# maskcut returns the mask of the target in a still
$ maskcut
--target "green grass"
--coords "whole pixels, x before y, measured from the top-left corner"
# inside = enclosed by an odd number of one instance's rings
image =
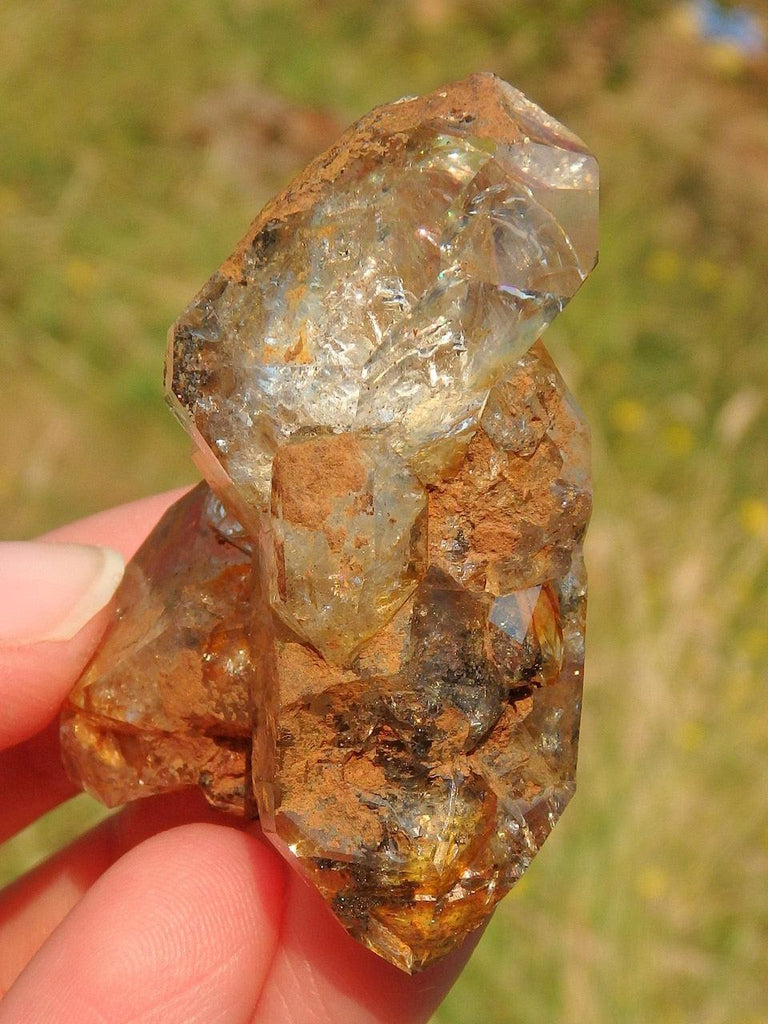
[[[742,68],[686,39],[657,4],[454,0],[368,3],[114,2],[8,0],[4,12],[4,57],[0,71],[0,382],[6,454],[0,466],[0,505],[5,536],[25,537],[98,508],[193,479],[186,441],[162,402],[160,380],[166,326],[224,256],[282,175],[263,167],[248,177],[227,154],[227,126],[202,142],[192,127],[207,97],[255,87],[280,92],[297,104],[322,104],[347,120],[379,101],[427,89],[479,67],[499,71],[578,131],[600,156],[603,182],[601,267],[546,337],[594,427],[596,509],[588,545],[591,591],[587,677],[578,796],[523,882],[502,905],[466,973],[436,1018],[442,1024],[649,1024],[757,1024],[767,1019],[768,880],[766,664],[768,660],[768,499],[765,468],[768,445],[768,300],[768,106],[765,71]],[[8,877],[59,841],[75,819],[69,814],[0,851],[0,877]]]

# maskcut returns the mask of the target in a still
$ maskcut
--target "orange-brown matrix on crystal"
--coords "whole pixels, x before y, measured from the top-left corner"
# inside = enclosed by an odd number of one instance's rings
[[[194,439],[206,481],[170,509],[128,568],[104,642],[69,698],[61,726],[65,760],[72,776],[109,805],[173,788],[199,784],[211,802],[238,814],[259,814],[265,833],[325,898],[343,925],[360,941],[407,972],[416,971],[455,948],[524,872],[574,792],[582,680],[586,588],[581,549],[591,505],[588,429],[538,335],[575,292],[596,261],[597,165],[580,141],[515,90],[490,74],[479,74],[429,95],[378,108],[358,122],[261,212],[238,247],[171,328],[166,382],[177,414]]]

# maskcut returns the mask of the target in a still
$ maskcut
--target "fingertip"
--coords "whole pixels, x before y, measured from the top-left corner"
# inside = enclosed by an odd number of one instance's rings
[[[3,711],[0,721],[0,750],[25,741],[49,725],[54,719],[67,695],[97,647],[107,622],[107,610],[102,608],[79,632],[70,642],[44,642],[26,646],[0,645],[0,701]]]
[[[11,989],[0,1010],[0,1021],[71,1022],[142,1020],[248,1022],[274,955],[280,929],[285,869],[271,850],[248,834],[217,824],[183,825],[151,838],[127,854],[103,875],[44,946]]]
[[[83,544],[40,542],[0,542],[0,644],[14,647],[71,640],[110,600],[122,578],[125,564],[121,554],[110,548]]]
[[[150,496],[136,501],[99,512],[78,521],[64,525],[46,534],[42,539],[46,541],[84,543],[112,547],[118,550],[126,560],[132,557],[149,532],[157,523],[170,506],[188,493],[189,487],[184,487]]]
[[[22,742],[49,725],[94,651],[108,621],[107,605],[122,575],[123,559],[131,556],[170,505],[187,491],[182,488],[109,510],[51,532],[41,541],[0,543],[0,707],[0,749]]]

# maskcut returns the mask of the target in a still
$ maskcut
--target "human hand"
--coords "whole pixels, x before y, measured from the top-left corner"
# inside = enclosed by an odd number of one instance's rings
[[[0,1024],[241,1024],[413,1024],[427,1020],[463,967],[474,943],[415,977],[408,977],[353,941],[336,921],[319,896],[290,869],[257,830],[209,808],[196,791],[153,798],[130,805],[0,894],[0,995]],[[58,709],[98,642],[106,622],[104,607],[119,579],[120,559],[89,549],[0,544],[0,778],[4,787],[0,813],[0,842],[76,792],[60,766],[57,732]],[[179,491],[108,511],[53,532],[45,540],[106,546],[129,558]]]

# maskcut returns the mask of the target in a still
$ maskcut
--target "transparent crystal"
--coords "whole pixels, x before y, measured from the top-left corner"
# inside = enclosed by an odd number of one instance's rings
[[[426,483],[436,481],[448,470],[475,427],[490,385],[513,365],[572,296],[596,261],[597,165],[582,143],[500,79],[483,73],[421,99],[407,100],[376,110],[353,126],[334,149],[310,165],[284,195],[266,207],[233,255],[171,329],[167,382],[177,411],[202,448],[205,467],[214,459],[222,468],[229,499],[246,521],[269,504],[272,457],[281,441],[305,429],[381,431]]]
[[[61,724],[65,759],[71,775],[108,803],[197,783],[216,806],[260,818],[264,833],[319,890],[348,931],[403,970],[417,971],[455,948],[525,871],[574,792],[583,667],[586,589],[581,547],[591,508],[588,428],[538,335],[572,296],[596,261],[597,166],[581,142],[513,88],[483,73],[426,96],[379,108],[363,118],[267,207],[171,330],[166,381],[177,413],[194,440],[206,481],[168,512],[127,570],[104,643],[70,696]]]

